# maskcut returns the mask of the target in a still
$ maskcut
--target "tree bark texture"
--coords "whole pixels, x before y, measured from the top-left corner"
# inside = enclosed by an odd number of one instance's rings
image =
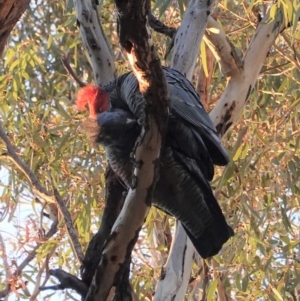
[[[100,22],[98,13],[97,8],[97,0],[74,0],[74,4],[76,12],[77,21],[83,41],[91,63],[94,74],[94,78],[97,85],[105,84],[113,80],[115,76],[115,70],[113,58],[109,45],[105,36]]]
[[[0,56],[1,58],[8,38],[13,28],[27,8],[28,8],[30,1],[28,0],[0,0]]]
[[[116,75],[113,56],[109,45],[103,31],[98,13],[96,0],[74,0],[74,5],[76,12],[77,20],[84,46],[88,53],[96,85],[106,84],[114,79]],[[116,175],[108,165],[106,170],[105,179],[106,186],[105,197],[105,207],[100,228],[91,241],[86,252],[81,269],[82,280],[88,287],[91,285],[94,274],[100,261],[105,242],[111,231],[112,227],[118,216],[124,203],[125,196],[123,196],[124,188],[121,184]],[[128,280],[128,273],[122,279],[126,285],[121,285],[116,288],[114,300],[121,300],[126,294],[129,295],[128,288],[132,289]],[[131,262],[128,262],[127,271]]]
[[[269,19],[269,13],[265,16],[257,28],[255,35],[253,37],[241,62],[235,58],[230,59],[232,55],[231,48],[226,39],[222,38],[222,44],[227,45],[224,49],[217,46],[214,50],[219,53],[220,58],[227,58],[231,61],[230,65],[224,63],[221,64],[224,69],[225,64],[227,67],[225,73],[228,79],[228,84],[219,101],[210,114],[220,137],[224,135],[228,129],[238,118],[254,86],[269,50],[280,32],[285,28],[285,22],[283,13],[279,9],[276,16],[271,22]],[[210,33],[210,41],[215,44],[212,39],[218,39],[214,33]]]
[[[105,206],[103,214],[99,231],[95,235],[90,242],[87,250],[85,256],[81,274],[82,276],[82,280],[89,286],[91,283],[96,270],[96,268],[99,264],[105,241],[108,237],[115,222],[123,206],[125,198],[123,195],[124,189],[125,189],[109,165],[108,165],[106,170],[105,177],[106,188],[105,191]]]
[[[193,74],[197,58],[199,54],[199,46],[205,32],[206,27],[208,18],[212,7],[215,2],[214,0],[210,1],[204,0],[190,0],[189,5],[185,13],[185,15],[175,37],[174,47],[171,62],[171,67],[181,72],[191,81]]]
[[[166,128],[169,104],[166,85],[159,60],[155,52],[147,21],[150,10],[150,1],[142,1],[138,0],[124,1],[118,0],[116,4],[118,11],[118,32],[121,45],[126,52],[136,77],[139,82],[139,88],[145,99],[145,106],[141,114],[142,131],[136,145],[134,158],[135,164],[133,180],[121,212],[104,247],[100,264],[95,275],[86,300],[105,301],[113,285],[118,286],[127,263],[130,259],[131,253],[151,204],[152,197],[156,182],[158,172],[160,151]]]

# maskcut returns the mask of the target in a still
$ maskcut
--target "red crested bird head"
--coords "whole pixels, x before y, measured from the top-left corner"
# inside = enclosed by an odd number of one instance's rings
[[[79,90],[76,96],[76,104],[77,108],[81,111],[85,110],[88,106],[90,117],[95,118],[96,118],[99,113],[102,112],[106,111],[108,109],[109,97],[109,93],[108,93],[104,91],[99,87],[97,87],[93,85],[87,85]]]

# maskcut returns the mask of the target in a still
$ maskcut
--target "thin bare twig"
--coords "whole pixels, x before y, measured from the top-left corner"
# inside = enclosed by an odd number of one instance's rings
[[[54,246],[47,255],[45,260],[39,270],[37,275],[35,283],[35,287],[31,295],[30,300],[31,301],[35,301],[37,297],[40,292],[39,287],[41,286],[45,286],[45,285],[48,280],[50,276],[49,271],[49,261],[53,254],[56,248],[56,246]],[[40,285],[41,279],[43,274],[46,269],[46,273],[45,278],[42,285]]]
[[[84,257],[78,238],[78,236],[73,226],[71,215],[67,208],[65,204],[66,202],[63,200],[55,186],[52,178],[50,174],[49,175],[49,179],[50,177],[51,184],[56,202],[58,205],[63,217],[64,217],[67,229],[74,252],[78,261],[82,264]]]
[[[287,60],[291,63],[298,69],[300,69],[300,66],[297,60],[297,56],[295,59],[291,57],[286,54],[286,51],[285,51],[275,44],[272,46]]]
[[[205,301],[207,296],[207,291],[209,283],[209,268],[205,260],[201,259],[202,260],[203,272],[203,277],[202,292],[203,290],[201,301]]]
[[[74,71],[70,65],[69,60],[70,55],[68,54],[67,56],[61,59],[62,63],[66,70],[70,75],[76,82],[80,87],[82,87],[86,86],[86,83],[85,83],[76,75]]]
[[[172,27],[167,26],[153,15],[151,12],[148,17],[149,26],[155,31],[163,34],[171,38],[171,41],[168,46],[164,57],[166,58],[168,56],[174,45],[174,40],[176,35],[177,29]]]
[[[217,286],[218,301],[229,301],[231,300],[229,295],[226,290],[226,288],[224,282],[224,273],[218,271],[219,264],[213,257],[212,262],[214,270],[213,274],[215,279],[219,278],[219,280]]]

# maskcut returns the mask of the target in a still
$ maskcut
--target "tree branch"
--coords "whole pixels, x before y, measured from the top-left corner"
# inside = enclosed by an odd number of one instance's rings
[[[166,266],[163,271],[161,275],[160,281],[158,283],[155,295],[154,301],[167,300],[183,300],[186,292],[187,286],[189,282],[190,276],[193,260],[193,255],[195,251],[194,247],[187,236],[185,231],[181,224],[176,220],[176,230],[174,238],[171,247],[169,255]]]
[[[199,69],[196,90],[200,97],[202,104],[207,112],[209,107],[210,92],[210,88],[212,84],[212,79],[214,71],[214,65],[215,59],[213,54],[209,47],[205,44],[206,58],[206,65],[208,73],[208,76],[205,75],[203,63],[202,63],[200,68]]]
[[[65,220],[66,226],[70,239],[71,244],[73,247],[73,251],[76,256],[76,259],[81,263],[83,262],[84,256],[78,238],[78,236],[73,226],[73,224],[72,217],[65,204],[67,202],[63,200],[55,186],[52,178],[50,174],[49,175],[49,176],[54,195],[54,197]]]
[[[42,291],[51,289],[53,290],[57,290],[72,289],[76,291],[79,294],[84,297],[87,294],[88,288],[85,283],[80,280],[75,276],[68,273],[60,269],[51,269],[53,270],[49,270],[50,275],[58,279],[60,283],[56,285],[50,286],[41,286],[39,289]]]
[[[7,151],[10,158],[15,164],[24,174],[32,185],[32,190],[42,198],[46,201],[50,203],[53,203],[53,195],[44,188],[41,184],[36,176],[32,171],[21,159],[17,154],[14,148],[4,130],[1,121],[0,124],[0,136],[6,145]]]
[[[0,244],[1,256],[3,261],[3,265],[5,272],[6,281],[12,277],[11,272],[10,274],[10,269],[7,256],[6,249],[2,235],[0,233]],[[9,283],[7,283],[4,289],[5,290],[0,291],[0,298],[7,296],[10,290],[10,286]]]
[[[243,68],[243,63],[238,57],[235,51],[234,47],[229,41],[225,33],[219,23],[211,16],[208,17],[208,22],[205,35],[204,40],[207,44],[220,64],[223,72],[226,77],[230,77],[239,72],[240,68]]]
[[[191,0],[187,9],[183,20],[176,34],[172,58],[171,61],[171,67],[179,71],[185,75],[191,81],[193,74],[197,57],[199,53],[199,46],[205,31],[209,14],[213,5],[215,1],[197,0]]]
[[[69,60],[69,55],[68,55],[60,60],[62,61],[62,62],[66,70],[71,76],[80,87],[82,87],[86,86],[86,83],[85,83],[76,75],[74,71],[70,65]]]
[[[83,258],[83,254],[77,236],[75,232],[70,214],[67,209],[64,202],[61,197],[57,190],[54,186],[50,175],[49,174],[52,184],[53,190],[53,194],[47,191],[41,184],[36,176],[32,171],[21,159],[17,154],[14,148],[6,134],[0,122],[0,136],[6,145],[9,157],[15,164],[24,174],[30,182],[33,188],[32,190],[47,202],[51,203],[55,202],[58,204],[61,211],[65,219],[68,232],[70,236],[71,241],[73,244],[75,253],[79,261],[82,262]]]
[[[111,81],[115,78],[115,69],[112,54],[108,43],[103,31],[96,7],[96,1],[92,0],[81,0],[74,4],[82,38],[85,47],[89,53],[91,66],[93,70],[95,83],[99,85],[107,83]],[[106,171],[105,179],[106,181],[106,202],[100,229],[91,241],[86,252],[81,269],[82,279],[89,287],[91,283],[96,270],[99,264],[104,244],[110,233],[112,227],[124,203],[124,196],[122,195],[124,188],[108,164]],[[115,292],[118,294],[118,287]]]
[[[173,39],[175,34],[176,34],[177,29],[172,27],[167,26],[153,15],[151,12],[148,19],[149,25],[150,27],[157,32],[161,33]]]
[[[116,4],[118,11],[118,23],[120,43],[127,53],[130,62],[134,72],[139,82],[140,91],[144,95],[146,104],[145,113],[145,117],[141,119],[143,129],[135,150],[135,166],[133,179],[133,183],[128,193],[122,210],[105,245],[100,265],[98,268],[86,300],[92,300],[105,301],[112,286],[118,284],[120,278],[124,272],[124,267],[130,258],[132,249],[137,239],[139,232],[150,207],[154,188],[156,183],[156,178],[162,141],[166,130],[166,122],[168,115],[168,108],[167,89],[160,63],[155,53],[150,33],[146,23],[150,8],[150,1],[142,1],[138,0],[130,1],[121,1],[117,0]],[[138,32],[135,28],[139,28]]]
[[[11,31],[29,5],[30,1],[28,0],[0,0],[0,8],[1,6],[0,13],[0,56],[1,58],[6,44],[6,43]]]
[[[106,187],[105,188],[105,206],[101,222],[100,229],[92,239],[87,249],[81,270],[82,279],[89,287],[91,283],[96,270],[100,262],[101,256],[103,250],[104,244],[109,235],[114,224],[123,206],[125,198],[123,195],[124,187],[120,182],[113,171],[109,165],[108,165],[106,169],[105,178]]]
[[[99,19],[97,8],[97,0],[75,0],[74,4],[76,12],[77,21],[84,44],[90,58],[91,63],[94,74],[95,81],[98,86],[109,82],[115,78],[115,72],[113,58]]]
[[[230,72],[229,80],[226,88],[217,104],[211,112],[210,115],[217,129],[219,136],[223,136],[228,129],[238,118],[242,109],[250,94],[255,84],[268,52],[278,35],[285,27],[285,23],[283,14],[279,9],[273,21],[269,19],[269,13],[265,16],[259,25],[250,43],[243,59],[243,66],[240,68],[235,68],[234,72]]]

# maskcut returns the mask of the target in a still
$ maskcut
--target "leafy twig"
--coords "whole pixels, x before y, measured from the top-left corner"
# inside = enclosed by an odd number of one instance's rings
[[[3,264],[5,272],[6,280],[10,279],[12,275],[11,274],[9,268],[9,266],[7,258],[6,250],[4,242],[1,233],[0,236],[0,248],[2,252],[1,255],[3,262]],[[6,296],[10,289],[10,285],[8,284],[7,283],[5,289],[0,292],[0,296],[1,298],[5,296]]]
[[[50,177],[52,185],[53,190],[53,194],[47,191],[41,184],[36,176],[32,171],[21,159],[17,154],[14,148],[6,134],[0,122],[0,136],[6,145],[8,154],[8,158],[12,160],[17,166],[25,175],[33,186],[33,191],[35,192],[49,203],[56,201],[60,208],[61,212],[62,212],[66,222],[67,229],[71,239],[77,258],[81,263],[84,257],[77,236],[73,227],[71,216],[66,207],[65,204],[56,188],[54,186],[51,176]]]
[[[15,164],[24,174],[28,179],[30,182],[32,186],[32,190],[46,201],[52,203],[54,202],[52,194],[43,187],[40,182],[36,176],[32,171],[21,159],[17,154],[14,148],[5,132],[3,128],[2,123],[0,123],[0,136],[6,145],[7,150],[8,154],[8,158],[12,160]]]
[[[37,250],[42,244],[43,243],[38,243],[36,246],[28,255],[24,260],[17,268],[13,275],[16,276],[16,275],[20,275],[24,268],[35,258],[37,251]],[[52,223],[51,227],[44,237],[44,239],[48,239],[54,235],[57,231],[57,221],[56,221]],[[2,298],[8,295],[11,291],[11,287],[8,285],[4,290],[0,291],[0,298]]]

